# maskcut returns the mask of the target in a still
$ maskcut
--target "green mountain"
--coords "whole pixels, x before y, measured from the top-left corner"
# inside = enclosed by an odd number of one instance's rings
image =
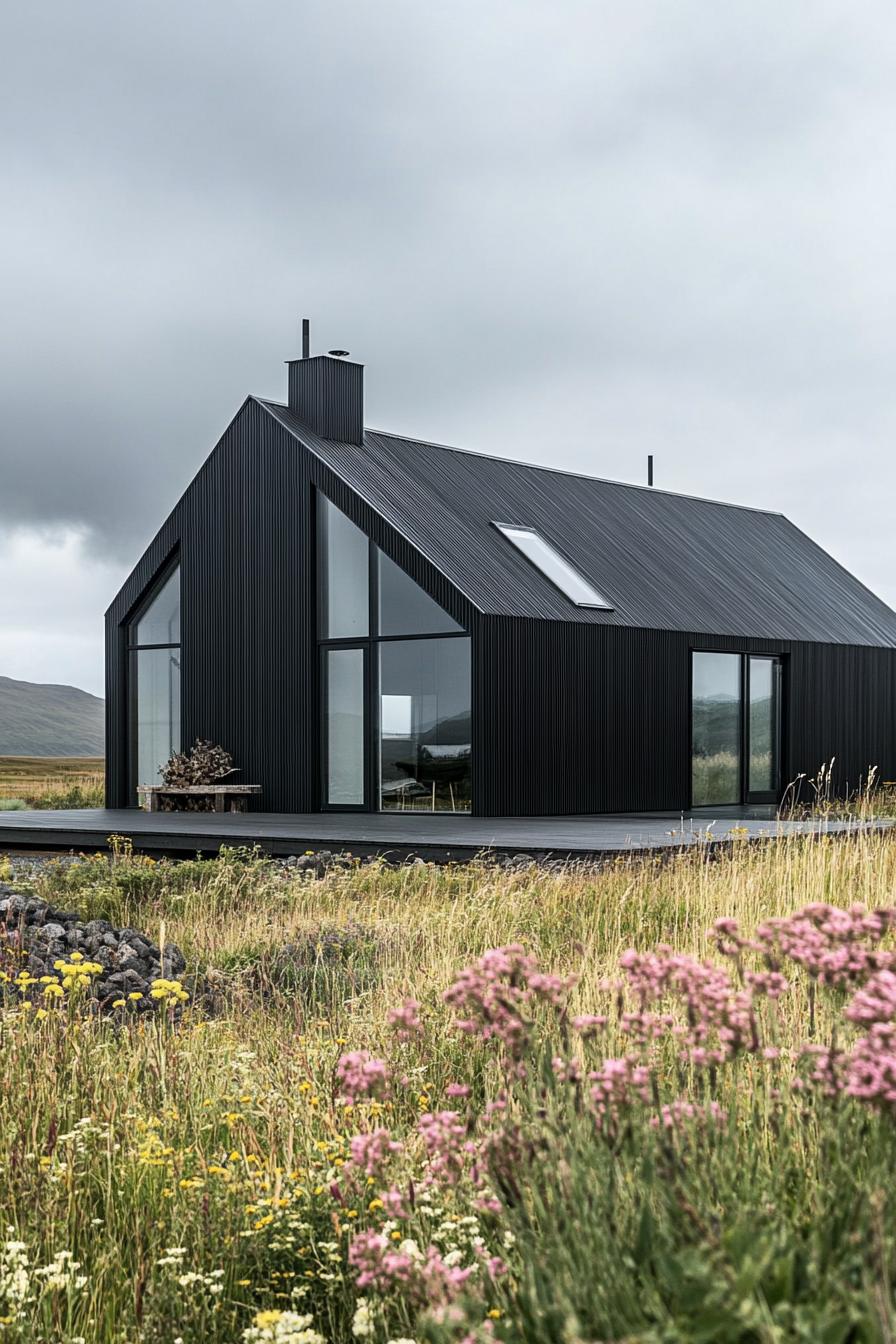
[[[67,685],[35,684],[0,676],[0,755],[59,757],[101,756],[104,751],[104,701],[80,689]]]

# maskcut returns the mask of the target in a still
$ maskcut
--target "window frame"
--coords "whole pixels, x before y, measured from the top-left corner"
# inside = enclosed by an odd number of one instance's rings
[[[563,551],[530,524],[503,522],[492,519],[492,525],[523,559],[571,603],[582,609],[615,612],[615,604],[604,596]],[[510,533],[522,533],[530,536],[569,570],[572,576],[598,600],[584,601],[574,597],[525,550],[520,545]]]
[[[184,693],[183,658],[183,575],[180,552],[176,551],[161,567],[123,623],[124,647],[124,664],[126,681],[125,712],[127,716],[126,750],[127,756],[127,777],[133,806],[137,806],[136,789],[141,782],[138,778],[138,655],[141,651],[172,649],[179,650],[179,715],[181,743],[178,751],[183,749],[183,715]],[[178,594],[180,629],[180,642],[152,643],[137,643],[136,638],[137,625],[176,571],[178,575]]]
[[[736,648],[719,648],[697,643],[688,648],[687,703],[688,761],[688,809],[702,814],[713,808],[746,807],[780,803],[784,789],[787,744],[788,710],[787,694],[789,657],[786,652]],[[739,724],[740,743],[739,800],[734,803],[695,804],[693,800],[694,688],[694,658],[696,654],[725,654],[740,658],[739,683],[740,687]],[[774,758],[775,768],[775,788],[768,791],[751,790],[749,786],[750,728],[750,663],[753,658],[771,661],[774,665],[774,709],[773,730],[776,734]]]
[[[380,635],[379,630],[379,567],[377,554],[379,550],[430,597],[423,585],[367,533],[319,486],[315,486],[312,495],[314,578],[315,605],[312,620],[318,652],[316,662],[319,685],[316,700],[319,708],[318,745],[319,810],[327,812],[382,812],[380,793],[380,748],[381,720],[379,697],[379,644],[412,640],[467,639],[470,645],[471,721],[474,717],[473,707],[474,689],[472,631],[443,607],[449,617],[460,628],[453,630],[415,634]],[[365,652],[365,694],[364,721],[365,799],[363,804],[330,804],[328,797],[327,650],[339,648],[363,648]],[[326,599],[325,582],[320,563],[322,540],[320,524],[320,499],[341,512],[363,532],[368,542],[368,635],[326,638],[321,635],[323,610]],[[443,605],[435,598],[431,598],[439,607]]]

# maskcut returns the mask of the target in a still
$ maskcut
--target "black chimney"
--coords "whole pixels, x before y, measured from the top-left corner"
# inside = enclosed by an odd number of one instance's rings
[[[311,431],[323,438],[360,445],[363,440],[363,365],[332,355],[310,356],[310,336],[308,319],[304,319],[302,330],[303,358],[288,361],[288,407]]]

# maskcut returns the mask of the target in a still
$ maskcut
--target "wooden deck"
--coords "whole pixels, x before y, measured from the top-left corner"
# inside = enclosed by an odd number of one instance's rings
[[[0,851],[25,849],[74,851],[105,849],[110,834],[131,836],[137,849],[160,853],[216,853],[220,846],[258,845],[266,852],[283,856],[313,850],[349,851],[358,856],[377,854],[398,858],[410,855],[441,861],[467,859],[486,850],[502,855],[525,854],[540,858],[585,858],[629,852],[664,850],[732,839],[732,832],[756,840],[796,834],[843,834],[888,828],[891,822],[781,821],[747,811],[693,817],[650,815],[489,818],[419,813],[348,814],[344,813],[278,814],[260,812],[241,814],[149,813],[136,809],[0,812]]]

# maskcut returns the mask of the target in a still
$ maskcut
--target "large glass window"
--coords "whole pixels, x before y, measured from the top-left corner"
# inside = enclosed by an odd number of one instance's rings
[[[394,562],[380,551],[378,557],[379,636],[389,636],[433,634],[462,631],[462,627]]]
[[[692,723],[692,805],[735,804],[741,802],[741,760],[742,726],[741,656],[737,654],[694,652],[693,657]]]
[[[692,678],[692,804],[698,806],[777,801],[780,788],[781,766],[781,691],[782,663],[780,657],[734,653],[693,652]]]
[[[159,770],[181,747],[180,648],[135,649],[132,654],[135,672],[137,784],[159,784]]]
[[[470,643],[468,638],[392,640],[379,643],[380,727],[380,806],[385,810],[469,811],[471,802],[471,760],[472,738]]]
[[[319,536],[318,559],[320,574],[320,636],[324,639],[361,638],[368,636],[369,616],[369,541],[365,534],[340,510],[319,493],[318,522]]]
[[[180,567],[175,566],[128,627],[130,669],[130,701],[133,786],[159,783],[160,770],[173,754],[181,750],[181,658]]]
[[[365,801],[365,701],[364,648],[331,648],[326,650],[326,779],[328,803],[335,806],[363,806]]]
[[[323,713],[322,742],[324,761],[323,799],[325,806],[461,812],[470,810],[472,733],[470,641],[464,628],[321,494],[318,501],[319,633],[322,650]]]

